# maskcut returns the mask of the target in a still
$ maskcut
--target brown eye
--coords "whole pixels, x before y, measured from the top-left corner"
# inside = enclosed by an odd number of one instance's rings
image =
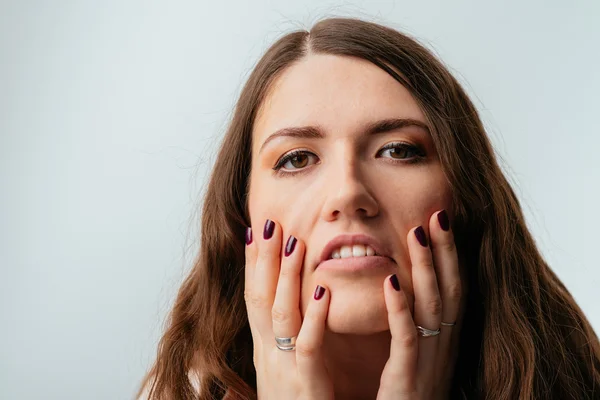
[[[411,154],[409,153],[413,150],[408,149],[405,147],[400,147],[402,148],[396,147],[397,148],[390,149],[390,156],[391,154],[393,158],[403,158],[402,155],[406,156],[406,152],[407,153]]]
[[[288,170],[302,169],[308,165],[308,161],[311,156],[316,157],[315,155],[307,151],[297,150],[298,151],[293,151],[287,154],[281,158],[273,169],[275,170],[279,170],[283,167]]]
[[[423,157],[424,153],[416,146],[405,143],[392,143],[385,146],[381,149],[381,153],[388,152],[391,156],[391,158],[399,160],[406,160],[414,158]]]
[[[302,168],[306,166],[308,159],[308,158],[305,154],[301,154],[295,156],[288,161],[296,168]]]

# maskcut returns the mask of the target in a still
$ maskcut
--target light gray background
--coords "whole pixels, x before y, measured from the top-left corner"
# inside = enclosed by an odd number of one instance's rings
[[[239,89],[259,56],[277,37],[297,27],[308,27],[320,17],[341,14],[368,18],[415,35],[438,54],[468,90],[477,105],[508,176],[523,203],[529,225],[549,263],[572,292],[596,329],[600,329],[600,311],[595,302],[600,273],[596,254],[600,216],[600,176],[598,119],[600,84],[600,2],[584,1],[420,1],[247,1],[223,2],[25,1],[0,2],[0,399],[129,399],[153,357],[164,319],[197,247],[198,201]]]

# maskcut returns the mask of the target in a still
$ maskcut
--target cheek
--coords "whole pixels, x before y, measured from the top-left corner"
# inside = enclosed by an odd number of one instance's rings
[[[395,196],[387,199],[391,227],[396,235],[396,243],[394,258],[399,262],[398,276],[402,286],[406,290],[409,302],[413,306],[412,264],[408,248],[407,236],[412,228],[419,226],[423,226],[427,236],[430,236],[429,223],[435,213],[443,209],[447,210],[452,221],[453,215],[453,203],[451,190],[443,174],[440,172],[435,174],[420,175],[418,179],[406,180],[394,187]]]
[[[262,183],[252,184],[248,199],[248,204],[251,221],[253,224],[262,223],[268,218],[278,222],[282,227],[284,231],[284,237],[290,234],[302,235],[302,231],[306,224],[307,219],[313,220],[314,216],[310,206],[315,203],[315,192],[311,192],[310,188],[302,189],[290,184],[279,183],[274,178],[269,182],[264,178]],[[292,178],[278,178],[281,179],[294,179]]]
[[[248,204],[249,212],[252,224],[255,226],[262,225],[267,218],[282,224],[281,218],[285,215],[285,208],[279,192],[275,185],[270,185],[263,179],[256,179],[251,183],[248,199]]]
[[[393,185],[393,189],[388,194],[386,203],[388,204],[389,216],[393,224],[397,231],[406,235],[411,228],[421,225],[428,231],[429,227],[429,220],[434,213],[445,208],[450,214],[452,211],[452,194],[447,181],[441,170],[436,170],[435,173],[429,172],[422,174],[417,174]]]

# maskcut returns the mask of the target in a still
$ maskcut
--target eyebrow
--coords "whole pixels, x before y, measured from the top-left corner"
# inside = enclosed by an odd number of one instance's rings
[[[417,127],[425,131],[430,134],[429,126],[425,123],[419,120],[408,118],[389,118],[369,123],[364,129],[366,136],[369,136],[384,133],[409,127]],[[318,126],[305,126],[303,127],[290,127],[279,129],[268,137],[263,143],[259,151],[259,155],[268,143],[279,137],[284,137],[316,139],[322,139],[326,136]]]

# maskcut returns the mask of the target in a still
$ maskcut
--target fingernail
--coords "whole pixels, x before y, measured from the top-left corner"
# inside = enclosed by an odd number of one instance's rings
[[[273,234],[275,225],[274,222],[269,219],[267,219],[265,223],[263,234],[264,239],[266,240],[271,238]]]
[[[314,299],[316,300],[320,300],[323,296],[325,292],[325,288],[324,288],[319,285],[317,285],[314,295]]]
[[[448,231],[450,226],[448,216],[446,210],[442,210],[437,216],[440,227],[445,231]]]
[[[394,274],[389,278],[391,283],[393,287],[396,291],[400,291],[400,287],[398,279],[396,274]]]
[[[288,256],[294,251],[297,240],[294,236],[290,235],[286,244],[285,253],[286,258]]]
[[[247,227],[246,229],[245,238],[246,245],[249,245],[252,241],[252,232],[251,227]]]
[[[419,242],[423,247],[427,247],[427,238],[424,230],[422,226],[419,226],[414,232],[416,237]]]

